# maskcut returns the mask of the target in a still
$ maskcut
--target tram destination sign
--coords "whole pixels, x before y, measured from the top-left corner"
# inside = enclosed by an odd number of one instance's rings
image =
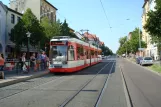
[[[67,41],[51,41],[51,45],[67,45]]]

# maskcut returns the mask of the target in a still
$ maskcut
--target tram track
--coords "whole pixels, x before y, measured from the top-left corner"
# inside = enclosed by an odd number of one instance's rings
[[[113,64],[110,70],[109,75],[107,75],[107,76],[102,89],[96,102],[94,107],[98,107],[99,103],[100,105],[100,101],[101,101],[106,88],[107,88],[108,81],[112,71],[115,64],[115,62],[113,62]]]
[[[2,100],[15,95],[23,92],[31,89],[31,88],[35,88],[42,85],[55,81],[59,80],[60,79],[64,77],[62,76],[58,76],[56,77],[55,77],[52,79],[43,83],[39,84],[29,88],[23,89],[19,89],[19,91],[8,95],[4,97],[0,98],[0,100]],[[24,83],[23,83],[19,85],[14,86],[16,87],[26,84]],[[10,90],[10,89],[4,89],[6,90],[1,89],[0,93],[2,91]],[[11,91],[12,90],[14,89],[11,89]],[[5,88],[5,87],[4,86],[4,88]]]
[[[10,93],[7,95],[3,97],[0,97],[0,100],[2,100],[10,97],[15,95],[26,91],[29,90],[33,89],[42,85],[49,84],[47,83],[55,82],[59,80],[64,78],[65,76],[66,78],[66,75],[60,76],[55,76],[51,77],[51,79],[44,80],[43,81],[44,77],[48,77],[49,76],[49,77],[52,75],[48,75],[48,76],[44,76],[42,77],[29,80],[16,84],[9,86],[4,87],[0,89],[0,94],[4,92],[5,91],[10,90],[14,90],[17,92]],[[86,69],[90,69],[90,67],[85,69],[81,72],[78,72],[73,75],[74,76],[78,74],[81,74],[86,73]],[[94,65],[93,67],[98,67],[98,68],[103,65],[100,64],[96,64],[98,65]],[[21,88],[18,88],[19,87]]]
[[[80,87],[81,88],[77,90],[73,95],[69,97],[58,106],[60,107],[64,107],[68,105],[82,90],[83,92],[83,89],[87,86],[100,74],[106,67],[112,63],[112,68],[111,66],[110,72],[111,72],[114,66],[115,62],[112,61],[108,62],[105,66],[101,67],[103,68],[99,70],[93,77]],[[110,76],[105,77],[107,78]],[[105,85],[105,84],[104,83],[104,85]],[[103,87],[104,87],[104,86],[103,85]]]

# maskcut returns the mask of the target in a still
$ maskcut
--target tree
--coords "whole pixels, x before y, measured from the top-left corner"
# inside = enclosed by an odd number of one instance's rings
[[[131,34],[131,39],[127,41],[126,40],[127,37],[123,37],[119,39],[120,47],[118,49],[117,54],[121,55],[126,53],[127,50],[127,54],[131,53],[135,53],[138,52],[138,48],[140,48],[139,45],[139,30],[140,29],[136,28],[135,29]],[[146,43],[145,42],[141,40],[141,46],[142,48],[146,48]],[[141,34],[140,37],[141,39]]]
[[[51,39],[55,36],[60,36],[61,34],[61,25],[60,20],[58,20],[55,22],[50,21],[48,18],[49,17],[43,17],[41,20],[40,26],[41,25],[44,29],[44,37],[42,39],[40,44],[42,49],[46,50],[46,53],[49,54],[48,51],[49,53],[50,44],[49,46],[50,39]]]
[[[16,45],[16,49],[17,51],[21,49],[20,48],[22,44],[27,46],[27,37],[26,33],[29,31],[31,34],[30,40],[30,44],[33,46],[37,45],[38,42],[42,40],[41,39],[43,36],[43,29],[40,25],[39,22],[36,17],[32,12],[31,9],[27,9],[23,16],[22,17],[22,18],[14,27],[11,31],[10,36],[11,41],[13,41]]]
[[[44,29],[44,33],[46,38],[50,40],[53,36],[57,36],[61,35],[61,24],[59,20],[55,21],[57,22],[52,22],[47,18],[49,17],[45,17],[41,19],[41,25]]]
[[[72,32],[71,33],[71,28],[69,27],[67,22],[66,21],[65,19],[63,23],[61,26],[61,35],[64,36],[69,36],[74,38],[78,38],[77,39],[79,38]]]
[[[101,50],[102,50],[102,54],[106,55],[104,56],[112,55],[113,54],[112,50],[108,48],[108,47],[103,44],[104,45],[100,46]]]
[[[119,40],[120,46],[122,46],[127,40],[127,36],[123,36],[125,37],[121,37]]]
[[[65,36],[69,36],[70,34],[70,27],[69,29],[68,24],[65,19],[61,27],[61,35]]]
[[[156,43],[158,47],[158,51],[160,51],[161,49],[161,43],[160,45],[161,39],[161,0],[155,0],[156,3],[155,10],[153,10],[149,11],[147,15],[148,17],[148,18],[144,27],[145,30],[150,34],[152,39],[152,43]]]
[[[132,52],[134,53],[138,52],[138,48],[140,48],[139,43],[139,29],[138,28],[134,28],[136,29],[131,33],[131,37],[130,42],[131,46],[130,44]],[[145,42],[141,40],[142,36],[142,32],[140,35],[141,47],[142,48],[146,48],[146,46],[147,46]]]

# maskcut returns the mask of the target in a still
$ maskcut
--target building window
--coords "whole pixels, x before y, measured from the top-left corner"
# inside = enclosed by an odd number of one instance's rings
[[[14,24],[15,22],[15,15],[13,14],[11,14],[11,23]]]
[[[18,15],[17,20],[18,23],[21,19]]]
[[[15,8],[15,11],[18,11],[18,8]]]

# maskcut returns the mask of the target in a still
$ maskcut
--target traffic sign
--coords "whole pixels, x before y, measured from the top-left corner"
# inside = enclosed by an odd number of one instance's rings
[[[142,51],[146,49],[144,48],[138,48],[138,50]]]

